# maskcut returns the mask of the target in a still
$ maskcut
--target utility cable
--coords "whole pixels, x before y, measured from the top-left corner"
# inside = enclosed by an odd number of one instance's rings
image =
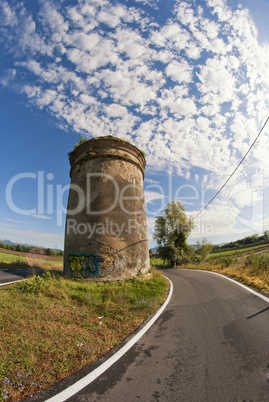
[[[267,123],[269,119],[269,115],[266,120],[258,134],[253,142],[246,153],[237,166],[232,173],[225,182],[222,186],[213,197],[201,210],[193,219],[195,220],[209,205],[217,196],[222,190],[226,185],[238,169],[245,159],[256,142],[261,134]]]

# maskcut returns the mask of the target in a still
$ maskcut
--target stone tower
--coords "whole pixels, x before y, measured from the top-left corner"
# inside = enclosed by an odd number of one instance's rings
[[[128,279],[141,273],[145,274],[149,268],[149,255],[143,184],[145,164],[145,158],[142,152],[130,143],[112,136],[93,138],[78,146],[70,155],[70,174],[71,180],[68,203],[65,232],[64,273],[68,276],[78,276],[100,280],[109,280]]]

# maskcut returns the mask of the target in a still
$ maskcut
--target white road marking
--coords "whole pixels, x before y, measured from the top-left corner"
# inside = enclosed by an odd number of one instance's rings
[[[1,283],[0,286],[2,286],[8,285],[18,282],[23,281],[26,279],[20,279],[22,280],[11,281],[13,282]]]
[[[244,285],[237,281],[223,275],[215,272],[203,270],[193,270],[199,272],[203,272],[220,276],[240,286],[251,293],[259,297],[265,301],[269,303],[269,298],[261,294],[250,288],[245,285]],[[191,271],[190,269],[189,271]]]
[[[167,278],[170,284],[170,288],[168,296],[166,300],[162,306],[147,324],[126,344],[118,351],[106,361],[97,368],[87,375],[69,387],[58,394],[45,401],[47,402],[61,402],[66,400],[77,393],[81,390],[87,386],[103,373],[125,354],[137,341],[141,338],[160,316],[168,304],[172,296],[173,290],[173,284],[170,279]]]

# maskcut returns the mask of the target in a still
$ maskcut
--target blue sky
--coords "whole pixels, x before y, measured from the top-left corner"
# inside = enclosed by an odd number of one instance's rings
[[[201,1],[151,0],[114,1],[100,0],[26,0],[20,1],[1,1],[0,10],[0,109],[1,127],[0,238],[49,247],[63,248],[65,216],[69,182],[69,165],[67,154],[82,136],[89,138],[105,135],[113,135],[129,141],[146,152],[147,168],[144,182],[150,246],[154,245],[152,238],[155,216],[159,214],[170,200],[177,199],[185,206],[188,215],[195,217],[227,179],[247,151],[268,116],[269,82],[269,30],[268,26],[269,4],[268,0],[205,0]],[[214,243],[226,242],[269,229],[269,210],[267,205],[269,170],[268,147],[269,124],[243,164],[225,188],[203,213],[196,218],[194,230],[189,239],[192,243],[204,236]]]

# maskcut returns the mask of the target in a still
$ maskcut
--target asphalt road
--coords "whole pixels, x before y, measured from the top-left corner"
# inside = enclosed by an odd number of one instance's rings
[[[6,269],[4,270],[1,269],[0,272],[0,284],[4,284],[20,280],[24,279],[23,278],[23,272],[20,272],[21,270],[18,271]]]
[[[5,284],[13,282],[24,279],[32,275],[34,270],[22,268],[24,269],[1,269],[0,272],[0,286],[4,286],[2,285]],[[40,273],[44,271],[36,268],[35,272]]]
[[[230,402],[269,401],[269,346],[268,342],[269,330],[269,303],[225,278],[206,272],[182,270],[168,270],[164,272],[174,283],[174,292],[169,304],[154,324],[127,353],[97,379],[67,400],[72,401],[100,401],[118,402],[146,401]],[[57,384],[52,393],[45,391],[42,400],[46,400],[56,394]],[[70,386],[74,380],[72,376],[66,379]],[[37,395],[33,400],[41,400]],[[56,396],[57,402],[63,400]]]

